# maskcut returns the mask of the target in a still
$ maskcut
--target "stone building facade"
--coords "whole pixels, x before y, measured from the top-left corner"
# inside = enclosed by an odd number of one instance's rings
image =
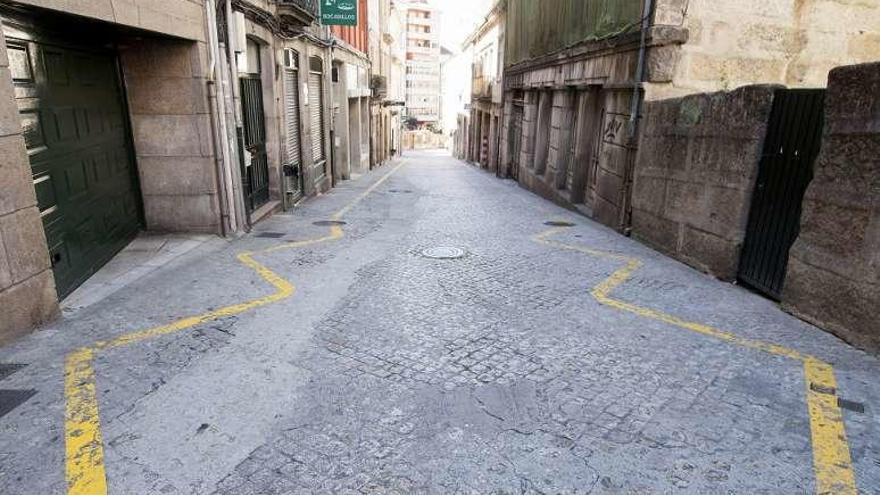
[[[825,88],[830,67],[880,59],[880,5],[873,3],[844,3],[813,1],[783,1],[758,3],[744,10],[742,4],[731,2],[709,5],[702,2],[659,1],[654,14],[654,29],[683,29],[688,41],[648,56],[638,157],[632,174],[634,179],[630,223],[632,235],[691,265],[723,279],[738,279],[764,143],[774,98],[784,88]],[[652,77],[652,71],[665,75],[661,82]],[[773,85],[762,87],[744,87],[756,83]]]
[[[525,187],[549,199],[593,217],[605,224],[623,230],[628,223],[629,193],[636,143],[631,116],[641,97],[639,80],[661,80],[667,76],[659,71],[640,71],[640,55],[648,59],[684,42],[687,34],[681,29],[641,28],[642,6],[640,1],[617,2],[613,5],[603,2],[553,1],[551,5],[512,0],[507,3],[505,24],[504,114],[500,137],[499,175],[514,177]]]
[[[334,184],[333,146],[331,134],[334,125],[332,100],[333,36],[328,28],[316,25],[317,5],[308,1],[230,0],[228,14],[219,16],[219,26],[228,28],[228,33],[221,33],[219,46],[230,54],[227,60],[233,60],[226,87],[231,88],[227,113],[228,127],[237,130],[226,141],[230,146],[240,142],[239,172],[245,200],[244,210],[248,226],[278,211],[291,208],[304,198],[329,190]]]
[[[473,55],[470,106],[469,116],[465,124],[467,135],[466,140],[463,133],[459,133],[459,139],[464,140],[467,144],[458,143],[459,147],[465,148],[465,159],[494,172],[498,172],[499,152],[499,136],[503,111],[502,102],[503,87],[502,82],[504,54],[504,3],[498,2],[492,8],[481,25],[466,39],[464,51]]]
[[[757,2],[707,2],[695,0],[635,0],[618,2],[551,0],[544,2],[508,0],[503,20],[505,36],[503,119],[496,137],[499,175],[516,179],[521,186],[638,239],[690,265],[724,279],[744,281],[744,254],[750,228],[765,211],[756,212],[756,186],[773,116],[783,95],[816,92],[819,109],[828,71],[836,66],[880,60],[880,5],[875,2],[831,2],[820,0],[776,0]],[[860,178],[860,198],[877,198],[876,191],[862,191],[876,167],[864,131],[871,128],[873,77],[865,66],[833,72],[828,93],[828,121],[815,182],[806,192],[802,230],[798,238],[801,183],[790,186],[791,217],[782,229],[772,229],[794,244],[786,275],[789,243],[776,250],[782,265],[773,274],[778,284],[769,290],[757,289],[781,301],[791,311],[865,347],[879,348],[871,322],[876,319],[877,297],[873,207],[838,188],[853,181],[838,174]],[[460,118],[458,149],[471,161],[484,161],[482,117]],[[844,119],[842,87],[856,92],[854,118]],[[812,121],[786,124],[808,126],[810,134],[822,131],[821,110]],[[840,155],[860,160],[845,172]],[[841,246],[827,244],[830,238],[846,240]],[[795,156],[786,159],[800,163],[810,158]],[[846,294],[846,304],[832,294]],[[834,223],[831,216],[848,220]]]
[[[395,157],[402,151],[401,143],[405,101],[404,83],[405,71],[405,12],[397,2],[390,0],[370,0],[370,38],[369,57],[372,63],[371,82],[372,95],[371,104],[371,140],[372,144],[371,165],[377,166]]]
[[[334,159],[334,175],[336,180],[344,180],[361,175],[371,168],[371,137],[370,82],[371,62],[368,58],[369,44],[367,21],[370,11],[368,1],[358,0],[358,17],[364,21],[355,26],[332,26],[333,40],[333,69],[332,86],[333,90],[332,128]]]
[[[0,5],[3,38],[0,44],[0,253],[0,341],[8,340],[56,316],[60,301],[111,258],[142,230],[161,232],[192,232],[226,235],[249,230],[258,221],[371,167],[371,155],[386,158],[393,139],[389,132],[381,136],[384,146],[371,150],[374,120],[387,130],[393,124],[371,118],[372,91],[368,39],[369,1],[360,0],[357,27],[332,29],[318,25],[319,9],[317,0],[108,0],[104,2],[65,2],[26,0]],[[403,86],[400,62],[397,85]]]
[[[506,34],[504,117],[500,137],[500,173],[517,177],[522,185],[561,204],[576,209],[626,233],[632,224],[632,194],[639,140],[638,122],[648,118],[643,102],[736,88],[748,84],[783,84],[793,87],[824,86],[824,76],[832,66],[865,61],[877,55],[878,7],[869,2],[841,3],[837,2],[780,0],[765,2],[706,2],[690,0],[623,1],[617,2],[551,0],[540,4],[523,0],[509,0],[504,21]]]
[[[10,338],[57,315],[59,297],[70,292],[126,244],[141,229],[219,233],[224,230],[211,113],[209,50],[205,6],[203,1],[158,2],[142,0],[126,1],[124,9],[116,2],[66,2],[61,10],[56,2],[27,0],[2,6],[3,41],[0,46],[0,107],[2,126],[0,220],[0,341]]]

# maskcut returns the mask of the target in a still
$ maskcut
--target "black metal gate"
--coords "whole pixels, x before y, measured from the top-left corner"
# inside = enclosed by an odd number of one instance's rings
[[[248,74],[240,76],[244,127],[244,146],[247,151],[243,176],[246,181],[244,190],[247,207],[251,212],[269,201],[269,179],[265,132],[265,124],[261,80],[259,75]]]
[[[824,89],[778,90],[775,95],[751,207],[745,242],[739,268],[739,281],[775,299],[780,299],[785,279],[789,251],[799,232],[803,196],[813,175],[813,164],[819,151],[824,120]]]

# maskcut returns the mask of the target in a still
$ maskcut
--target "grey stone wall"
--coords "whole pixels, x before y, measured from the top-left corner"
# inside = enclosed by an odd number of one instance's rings
[[[50,266],[47,246],[40,214],[38,210],[29,161],[27,156],[19,118],[19,112],[13,96],[13,85],[9,68],[5,40],[0,29],[0,344],[4,343],[34,327],[55,317],[59,313],[53,276]]]
[[[790,253],[787,278],[783,293],[783,307],[794,314],[830,331],[852,343],[876,352],[880,351],[880,207],[880,63],[840,67],[830,73],[826,101],[826,120],[821,151],[815,166],[815,175],[805,195],[799,236]]]
[[[62,0],[17,0],[17,3],[54,10],[116,24],[175,36],[181,38],[204,41],[206,37],[204,26],[204,0],[78,0],[74,1]]]
[[[633,236],[663,252],[701,270],[723,279],[735,279],[745,233],[752,194],[772,103],[775,86],[744,86],[734,91],[695,95],[674,99],[646,102],[636,167],[634,171],[632,225]]]
[[[218,183],[214,158],[212,131],[206,85],[207,51],[205,43],[157,38],[133,40],[119,52],[125,78],[135,151],[144,207],[147,230],[218,233],[220,229],[220,215],[218,197]]]

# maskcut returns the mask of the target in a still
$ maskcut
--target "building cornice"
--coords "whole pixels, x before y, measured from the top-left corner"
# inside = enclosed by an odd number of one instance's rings
[[[609,54],[639,49],[641,35],[639,30],[609,38],[597,40],[585,40],[567,48],[504,67],[505,77],[543,68],[555,66]],[[688,29],[674,26],[653,26],[648,31],[647,46],[651,48],[669,45],[680,45],[686,43],[688,39]]]

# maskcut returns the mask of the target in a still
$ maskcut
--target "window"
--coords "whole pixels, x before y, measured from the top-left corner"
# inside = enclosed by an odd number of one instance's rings
[[[247,38],[246,55],[246,66],[244,72],[254,74],[258,74],[261,72],[260,55],[260,46],[258,42],[250,38]]]

